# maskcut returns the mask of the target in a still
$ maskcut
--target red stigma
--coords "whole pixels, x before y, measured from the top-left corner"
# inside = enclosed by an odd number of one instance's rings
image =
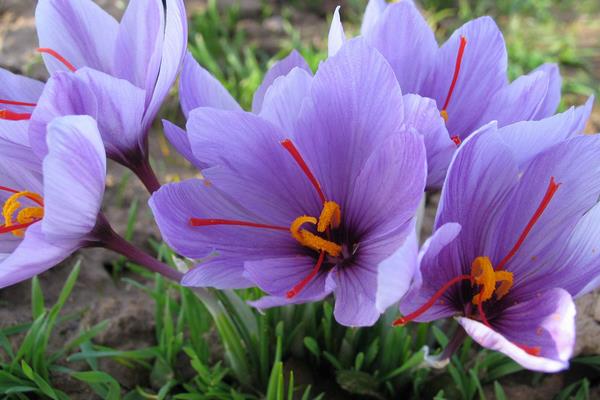
[[[467,39],[461,35],[460,39],[460,43],[458,52],[453,76],[451,83],[442,111],[446,111],[451,99],[454,90],[458,79],[459,75],[464,54],[465,48],[467,44]]]
[[[451,137],[451,140],[455,143],[457,147],[461,145],[462,141],[459,136],[455,135]]]
[[[0,186],[0,191],[4,191],[9,192],[14,194],[22,192],[21,191],[4,186]],[[32,196],[24,196],[38,204],[39,206],[44,207],[44,203],[38,199]]]
[[[57,52],[55,50],[48,48],[38,48],[37,51],[41,53],[45,53],[50,55],[56,59],[60,62],[68,69],[72,72],[75,72],[77,69],[70,62]]]
[[[30,107],[34,107],[38,105],[36,103],[32,103],[16,101],[0,99],[0,104],[8,105],[23,106]]]
[[[445,284],[424,304],[419,308],[413,312],[406,316],[399,318],[393,322],[393,326],[402,326],[413,320],[421,315],[434,305],[437,300],[451,287],[456,284],[463,281],[467,280],[472,281],[471,275],[461,275],[452,279]]]
[[[291,290],[287,292],[286,297],[287,299],[291,299],[299,294],[305,287],[318,273],[324,261],[325,253],[321,251],[317,262],[312,270],[309,275],[304,278],[301,282],[294,286]]]
[[[523,350],[530,355],[539,357],[541,354],[541,348],[538,346],[528,346],[520,344],[515,343],[515,345]]]
[[[540,204],[518,239],[516,243],[511,250],[500,262],[497,266],[495,270],[502,270],[507,262],[514,256],[526,238],[549,204],[561,184],[555,182],[554,177],[551,177],[547,190]]]
[[[31,117],[31,113],[19,113],[8,110],[0,110],[0,120],[9,120],[14,121],[29,120]]]
[[[190,226],[195,227],[212,226],[219,225],[238,226],[258,228],[279,230],[288,231],[290,228],[273,225],[255,223],[246,221],[234,220],[216,219],[212,219],[190,218],[189,222]]]
[[[37,222],[41,220],[38,219],[37,220],[30,222],[22,224],[19,224],[7,226],[4,225],[0,226],[0,234],[3,234],[12,232],[18,230],[24,229]]]
[[[315,176],[313,175],[308,166],[295,146],[289,139],[281,141],[282,146],[289,152],[305,174],[309,180],[315,188],[319,196],[323,203],[327,202],[326,201],[326,197],[323,192],[319,183]]]

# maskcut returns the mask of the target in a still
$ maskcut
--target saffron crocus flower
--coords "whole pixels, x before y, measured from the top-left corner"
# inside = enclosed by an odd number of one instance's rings
[[[426,175],[425,150],[420,136],[407,127],[402,94],[393,72],[381,55],[360,40],[347,43],[338,53],[320,66],[303,99],[300,113],[279,114],[284,123],[278,125],[252,113],[211,108],[198,108],[190,112],[187,128],[193,156],[212,166],[202,171],[205,180],[193,180],[164,186],[151,197],[150,204],[164,239],[178,252],[190,258],[205,259],[185,275],[182,285],[236,288],[258,286],[270,295],[254,304],[259,307],[315,301],[334,293],[335,297],[335,318],[342,324],[357,326],[373,324],[383,310],[402,296],[402,285],[407,289],[415,266],[416,254],[411,255],[415,211],[423,194]],[[282,109],[298,100],[293,97],[283,98]]]
[[[440,187],[453,151],[450,138],[458,145],[475,130],[491,121],[497,121],[499,126],[505,126],[518,121],[539,120],[550,116],[555,112],[560,101],[561,78],[556,64],[544,64],[532,72],[509,83],[507,77],[507,54],[503,35],[490,17],[484,17],[468,22],[453,33],[446,43],[439,48],[433,32],[412,1],[405,0],[389,5],[383,0],[370,0],[365,12],[361,33],[369,43],[383,54],[391,65],[404,92],[423,96],[435,100],[439,113],[445,121],[446,129],[440,129],[435,136],[430,133],[427,146],[429,170],[428,188],[435,189]],[[333,20],[330,36],[330,53],[335,52],[344,40],[343,29],[338,17]],[[591,98],[585,109],[591,108]]]
[[[40,0],[36,9],[36,22],[40,45],[47,68],[53,77],[34,111],[0,114],[2,119],[33,119],[30,129],[31,143],[38,156],[44,157],[47,151],[45,139],[47,123],[57,117],[67,115],[90,115],[98,120],[101,134],[109,157],[133,170],[152,192],[160,185],[149,166],[147,133],[180,68],[187,41],[187,25],[183,0],[138,0],[131,0],[120,23],[90,0],[73,1],[65,0]],[[37,102],[23,98],[23,94],[15,93],[7,99],[12,107],[26,104],[34,108]]]
[[[535,122],[524,122],[499,129],[493,124],[487,125],[464,142],[452,162],[445,182],[432,236],[424,245],[420,254],[420,273],[416,277],[413,288],[401,303],[402,317],[396,323],[401,325],[413,320],[423,322],[454,316],[465,331],[480,345],[504,353],[528,369],[551,372],[567,368],[575,340],[575,307],[572,298],[591,288],[588,284],[600,277],[600,261],[598,249],[600,206],[597,202],[600,191],[600,163],[596,160],[600,147],[600,136],[581,135],[564,139],[563,127],[572,123],[572,115],[566,114]],[[547,145],[540,139],[547,134],[552,138],[553,144]]]

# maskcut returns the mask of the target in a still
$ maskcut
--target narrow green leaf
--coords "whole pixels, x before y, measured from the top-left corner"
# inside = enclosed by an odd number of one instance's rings
[[[34,320],[38,318],[45,310],[45,306],[43,293],[37,276],[34,276],[31,281],[31,297],[32,319]]]

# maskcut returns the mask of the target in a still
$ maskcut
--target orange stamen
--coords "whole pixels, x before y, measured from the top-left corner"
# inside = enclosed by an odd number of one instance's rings
[[[319,196],[323,203],[326,203],[326,198],[321,188],[321,185],[313,174],[295,146],[289,139],[281,141],[282,146],[290,153],[315,188]]]
[[[31,117],[31,113],[18,113],[8,110],[0,110],[0,119],[3,120],[19,121],[24,120],[29,120]]]
[[[244,221],[236,220],[212,219],[190,218],[189,222],[191,226],[196,227],[220,225],[240,226],[258,228],[280,230],[284,231],[288,231],[290,228],[273,225],[263,224]]]
[[[402,326],[413,320],[421,315],[434,305],[435,303],[449,288],[458,283],[467,280],[472,280],[471,275],[464,274],[456,277],[449,281],[443,286],[424,304],[420,308],[408,315],[403,317],[399,318],[393,322],[393,326]]]
[[[526,238],[549,204],[561,184],[555,182],[554,177],[551,177],[547,190],[539,206],[521,234],[516,243],[509,253],[503,258],[497,266],[495,270],[502,270],[507,262],[514,256]]]
[[[291,290],[287,292],[286,297],[290,299],[298,295],[305,287],[318,273],[324,261],[325,252],[321,251],[318,260],[316,264],[308,276],[304,278],[301,282],[294,286]]]
[[[64,65],[68,69],[72,72],[75,72],[77,69],[70,62],[57,52],[55,50],[48,48],[38,48],[37,51],[41,53],[45,53],[50,55],[56,59]]]
[[[441,113],[447,116],[447,109],[454,91],[459,75],[466,45],[467,45],[467,40],[464,36],[460,36],[460,43],[455,66],[454,73],[450,87]]]
[[[34,107],[38,105],[35,103],[22,102],[18,101],[8,100],[0,99],[0,104],[10,105],[21,106]]]
[[[43,208],[44,204],[42,199],[32,195],[28,194],[24,196],[35,202],[40,206]],[[16,194],[21,192],[23,191],[16,190],[8,187],[2,186],[0,186],[0,191],[5,191]]]

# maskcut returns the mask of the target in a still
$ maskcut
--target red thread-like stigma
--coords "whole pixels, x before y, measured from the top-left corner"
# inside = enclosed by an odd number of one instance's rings
[[[36,103],[32,103],[17,101],[0,99],[0,104],[9,105],[19,106],[34,107],[38,105]]]
[[[324,261],[325,252],[321,251],[317,262],[312,270],[309,275],[291,289],[291,290],[287,292],[286,297],[290,299],[298,295],[305,287],[318,273]]]
[[[237,220],[215,219],[190,218],[189,222],[191,226],[196,227],[209,226],[220,225],[239,226],[256,228],[271,229],[276,230],[289,231],[289,227],[284,227],[273,225],[263,224]]]
[[[19,121],[24,120],[29,120],[31,117],[31,113],[19,113],[8,110],[0,110],[0,119],[3,120]]]
[[[459,75],[464,54],[465,48],[467,44],[467,40],[464,36],[460,36],[460,43],[455,65],[453,77],[451,83],[442,111],[446,112],[455,88]]]
[[[323,192],[320,184],[316,178],[310,170],[308,166],[293,143],[288,139],[281,141],[282,146],[289,152],[305,174],[309,180],[315,188],[319,196],[323,203],[327,202],[326,201],[326,197]]]
[[[57,52],[55,50],[48,48],[38,48],[37,51],[41,53],[49,54],[60,62],[68,69],[72,72],[75,72],[77,69],[69,61]]]

